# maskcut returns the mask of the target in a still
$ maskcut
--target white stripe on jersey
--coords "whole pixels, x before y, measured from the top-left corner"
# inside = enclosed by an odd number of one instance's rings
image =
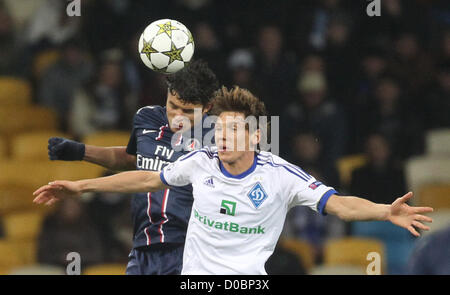
[[[151,218],[151,192],[148,192],[147,196],[148,200],[147,199],[148,204],[147,209],[147,213],[150,223],[154,223],[153,222]],[[147,245],[150,245],[150,235],[149,237],[148,229],[150,227],[148,227],[146,228],[145,228],[144,232],[146,236],[147,240]]]

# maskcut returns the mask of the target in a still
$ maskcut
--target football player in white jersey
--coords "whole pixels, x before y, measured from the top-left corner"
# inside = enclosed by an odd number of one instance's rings
[[[419,236],[417,229],[430,230],[423,222],[432,222],[431,218],[422,214],[434,210],[428,207],[411,207],[405,203],[414,195],[410,192],[399,198],[391,204],[376,204],[365,199],[351,196],[339,196],[333,188],[325,185],[298,167],[269,152],[255,151],[261,137],[261,128],[252,128],[246,119],[250,116],[257,118],[266,114],[264,104],[248,91],[237,87],[229,90],[224,87],[217,92],[213,102],[212,114],[219,115],[215,128],[216,152],[207,148],[191,152],[164,168],[161,172],[139,171],[124,172],[112,176],[78,181],[56,181],[37,189],[34,202],[51,204],[62,198],[69,196],[79,196],[84,192],[102,191],[117,192],[144,192],[160,190],[166,187],[192,184],[194,200],[185,243],[182,274],[265,274],[264,264],[272,253],[282,230],[287,212],[293,206],[306,206],[322,214],[334,214],[346,221],[369,220],[378,220],[389,221],[408,230],[415,236]]]

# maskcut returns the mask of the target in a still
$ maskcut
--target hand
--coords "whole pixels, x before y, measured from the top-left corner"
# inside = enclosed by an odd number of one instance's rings
[[[413,196],[413,192],[409,192],[401,197],[395,200],[391,205],[390,210],[390,214],[388,220],[394,224],[407,229],[416,237],[420,236],[416,229],[429,230],[430,228],[421,222],[432,222],[431,218],[420,214],[425,213],[433,212],[433,208],[429,207],[411,207],[405,203]]]
[[[81,190],[77,182],[69,181],[55,181],[41,187],[34,192],[33,195],[36,196],[33,202],[39,204],[51,205],[64,198],[72,197],[81,195]]]
[[[50,160],[57,160],[74,161],[78,160],[79,161],[83,160],[85,153],[85,145],[82,143],[67,139],[58,137],[53,137],[48,140],[48,153]]]

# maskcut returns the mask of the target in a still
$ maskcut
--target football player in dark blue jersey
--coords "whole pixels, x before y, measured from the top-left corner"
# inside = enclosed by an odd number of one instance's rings
[[[202,124],[206,114],[211,107],[209,103],[219,85],[215,75],[205,62],[197,60],[178,72],[167,76],[168,93],[165,107],[157,106],[147,106],[138,110],[134,118],[133,127],[128,146],[118,147],[101,147],[88,145],[63,138],[50,137],[48,148],[50,160],[81,161],[81,160],[97,164],[114,171],[127,170],[142,170],[159,171],[164,167],[192,149],[202,147],[202,138],[192,138],[192,131],[189,127],[197,123]],[[186,231],[193,201],[191,185],[185,187],[161,190],[157,192],[136,194],[132,200],[132,214],[134,226],[133,248],[130,254],[126,274],[180,274],[182,267],[182,257]],[[205,136],[213,127],[201,129],[201,135]],[[202,111],[195,112],[196,107]]]

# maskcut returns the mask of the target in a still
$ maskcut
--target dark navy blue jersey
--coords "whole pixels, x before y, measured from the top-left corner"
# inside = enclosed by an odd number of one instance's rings
[[[192,192],[192,185],[181,187],[175,187],[152,193],[139,193],[133,196],[131,206],[134,229],[133,248],[165,243],[184,243],[189,218],[193,201]],[[172,132],[169,127],[165,107],[157,106],[147,106],[138,110],[134,118],[132,133],[127,148],[127,154],[136,155],[137,159],[136,166],[138,170],[159,171],[170,163],[175,161],[181,156],[194,149],[202,148],[203,142],[202,137],[194,137],[193,129],[183,134]],[[212,128],[203,128],[200,136],[211,134]]]

